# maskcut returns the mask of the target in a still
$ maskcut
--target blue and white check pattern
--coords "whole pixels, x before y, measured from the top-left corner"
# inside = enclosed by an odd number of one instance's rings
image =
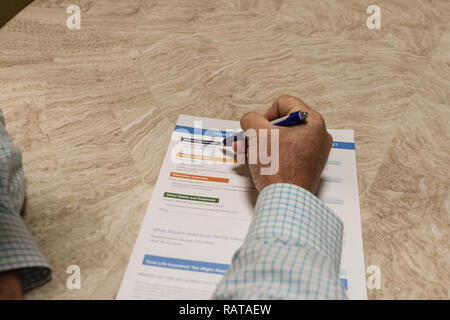
[[[317,198],[309,192],[297,186],[289,184],[273,184],[263,189],[258,198],[255,209],[254,217],[243,245],[234,255],[230,267],[220,282],[212,298],[217,299],[346,299],[347,297],[339,275],[343,230],[343,225],[340,219]]]
[[[22,286],[25,291],[44,283],[50,278],[51,272],[48,263],[45,259],[36,245],[25,224],[23,219],[20,214],[24,205],[25,193],[25,180],[22,165],[22,158],[20,149],[13,143],[5,128],[4,119],[2,111],[0,109],[0,272],[10,270],[18,269],[21,277]]]

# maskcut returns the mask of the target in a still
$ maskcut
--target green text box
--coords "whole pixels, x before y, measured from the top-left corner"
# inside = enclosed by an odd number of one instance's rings
[[[183,194],[173,193],[169,192],[165,192],[164,195],[164,197],[177,199],[195,201],[205,202],[214,203],[219,203],[219,198],[215,198],[209,197],[199,196]]]

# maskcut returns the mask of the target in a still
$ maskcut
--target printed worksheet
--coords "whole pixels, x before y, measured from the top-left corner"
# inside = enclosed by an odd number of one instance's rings
[[[247,165],[239,163],[230,148],[223,146],[223,139],[240,131],[239,122],[181,115],[177,122],[146,213],[116,299],[209,299],[221,278],[230,265],[233,254],[241,245],[247,233],[258,194],[254,187]],[[365,273],[356,169],[355,144],[352,130],[329,130],[334,142],[327,164],[322,176],[318,195],[344,222],[344,235],[340,277],[350,299],[366,299]]]

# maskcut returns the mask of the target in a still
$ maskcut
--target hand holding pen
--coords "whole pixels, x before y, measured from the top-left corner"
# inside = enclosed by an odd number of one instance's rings
[[[272,175],[260,175],[260,168],[265,166],[259,162],[255,164],[249,164],[250,171],[256,188],[260,191],[268,185],[276,183],[287,183],[297,185],[313,193],[316,191],[332,145],[332,137],[327,131],[323,117],[316,111],[309,107],[301,100],[293,96],[283,95],[278,98],[264,115],[254,112],[248,113],[241,118],[241,128],[245,131],[252,128],[257,131],[261,129],[279,129],[279,167],[276,173]],[[293,113],[297,113],[301,120],[294,120],[301,125],[292,125],[284,126],[276,123],[280,121],[286,121]],[[258,146],[247,145],[246,151],[250,148]],[[235,150],[241,149],[234,145]],[[228,137],[224,142],[229,143]],[[244,143],[238,139],[237,143]]]
[[[270,121],[271,124],[278,126],[292,126],[297,125],[304,122],[307,118],[308,117],[308,113],[304,111],[298,110],[300,111],[295,111],[287,115],[277,119]],[[228,137],[223,140],[223,144],[226,146],[231,146],[231,144],[235,141],[242,140],[243,138],[243,134],[241,131],[240,133]]]

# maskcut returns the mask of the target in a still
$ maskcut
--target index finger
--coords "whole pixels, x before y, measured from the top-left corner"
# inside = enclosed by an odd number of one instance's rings
[[[287,115],[293,112],[301,110],[310,113],[314,110],[309,107],[300,99],[293,96],[287,95],[282,95],[276,99],[276,100],[269,109],[264,115],[267,120],[271,121],[276,119]]]

